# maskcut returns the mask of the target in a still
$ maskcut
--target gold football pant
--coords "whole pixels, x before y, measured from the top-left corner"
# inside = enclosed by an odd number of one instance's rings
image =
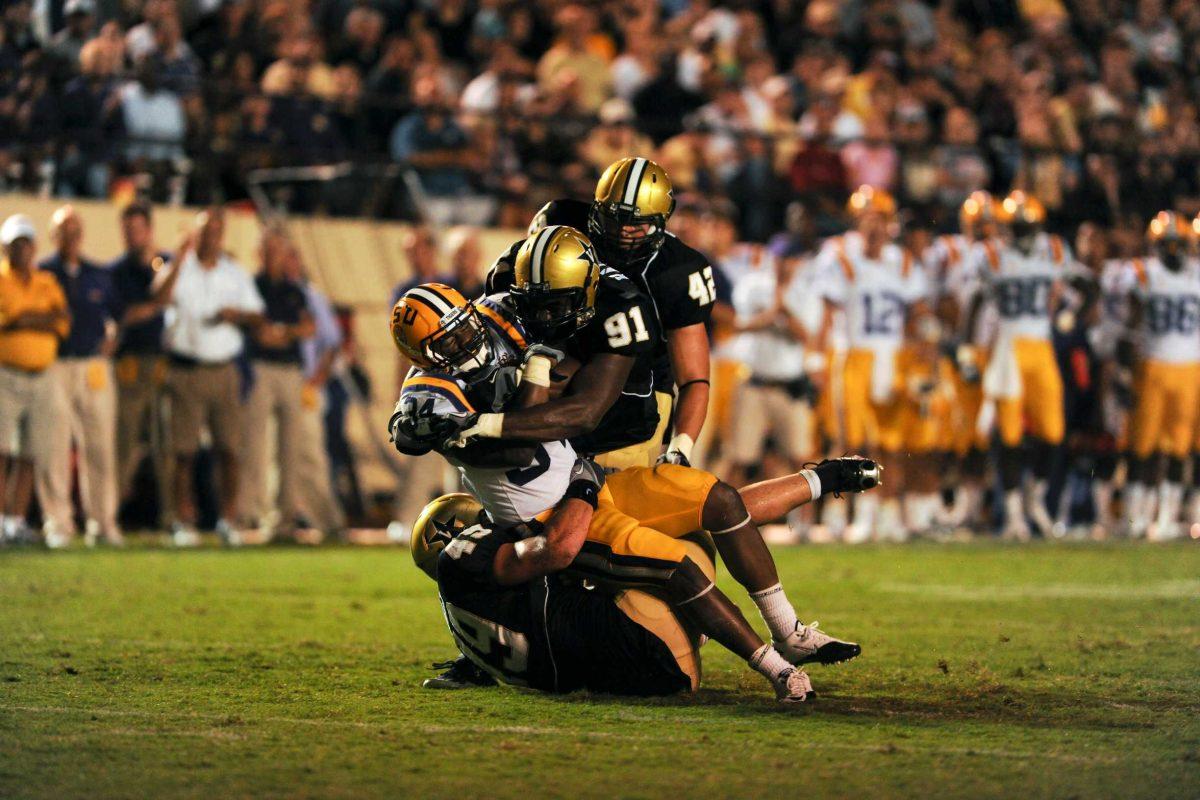
[[[670,393],[654,392],[659,414],[659,422],[652,436],[647,440],[613,451],[599,455],[594,459],[599,465],[608,469],[622,470],[633,467],[653,467],[661,453],[663,438],[670,423],[673,404],[673,397]]]
[[[1137,458],[1146,458],[1157,450],[1175,458],[1185,458],[1191,449],[1200,391],[1200,363],[1172,363],[1150,360],[1141,365],[1136,384],[1137,402],[1132,421],[1131,437],[1131,450]]]
[[[572,566],[575,571],[597,579],[636,585],[659,585],[667,580],[687,555],[688,550],[681,538],[702,528],[703,510],[710,491],[719,480],[714,475],[694,468],[665,464],[650,468],[633,468],[610,475],[602,491],[583,547]]]
[[[1020,445],[1026,424],[1033,435],[1051,445],[1060,444],[1064,438],[1065,424],[1063,401],[1064,386],[1052,345],[1049,341],[1032,339],[1015,339],[1012,344],[1021,381],[1022,397],[999,399],[996,404],[998,428],[1002,444],[1008,447],[1016,447]]]

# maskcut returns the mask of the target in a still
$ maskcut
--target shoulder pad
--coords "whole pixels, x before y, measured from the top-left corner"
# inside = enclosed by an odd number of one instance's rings
[[[410,398],[424,401],[432,400],[433,404],[429,408],[432,414],[457,413],[469,413],[475,410],[464,392],[465,386],[458,378],[446,373],[418,370],[409,373],[402,385],[401,392],[401,401]]]
[[[528,340],[525,331],[510,302],[509,295],[505,292],[491,294],[475,302],[476,308],[486,323],[511,342],[519,350],[523,350],[527,345]]]

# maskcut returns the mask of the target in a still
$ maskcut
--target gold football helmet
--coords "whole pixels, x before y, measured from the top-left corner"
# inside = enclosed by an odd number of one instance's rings
[[[471,495],[464,493],[452,493],[437,498],[426,505],[415,522],[410,542],[410,550],[415,565],[431,578],[436,580],[438,556],[459,532],[481,521],[482,505]]]
[[[852,218],[857,219],[866,213],[873,212],[881,214],[889,220],[896,215],[897,207],[896,202],[891,193],[884,189],[864,184],[856,189],[847,202],[847,209]]]
[[[1159,257],[1165,266],[1174,271],[1178,271],[1183,265],[1183,258],[1189,244],[1196,240],[1192,227],[1180,216],[1174,212],[1164,210],[1155,215],[1148,225],[1146,235],[1149,245]]]
[[[473,304],[454,288],[441,283],[427,283],[416,286],[404,293],[393,308],[390,327],[393,340],[400,351],[420,367],[469,372],[484,365],[488,359],[488,348],[486,331]]]
[[[996,202],[990,193],[982,190],[978,190],[971,193],[964,201],[960,208],[959,215],[960,232],[972,238],[981,238],[991,235],[996,219]]]
[[[595,298],[600,276],[600,262],[590,240],[580,232],[567,226],[556,225],[543,228],[525,240],[516,257],[514,268],[514,283],[510,292],[521,320],[532,337],[539,341],[556,341],[567,337],[588,323],[594,315]]]
[[[1020,190],[1014,190],[1002,200],[996,210],[997,222],[1007,226],[1011,232],[1014,242],[1019,249],[1027,251],[1032,248],[1036,236],[1046,222],[1046,210],[1042,203],[1036,198]]]
[[[661,247],[666,235],[666,224],[675,208],[672,183],[665,170],[655,162],[639,157],[623,158],[610,165],[598,181],[588,221],[588,233],[606,264],[623,271],[640,270]]]

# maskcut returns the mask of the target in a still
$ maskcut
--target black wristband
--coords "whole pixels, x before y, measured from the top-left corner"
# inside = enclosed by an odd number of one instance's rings
[[[703,383],[703,384],[712,386],[709,379],[694,379],[685,382],[677,387],[677,391],[681,391],[685,388],[691,385]]]
[[[585,501],[594,509],[598,506],[598,487],[592,482],[588,480],[576,480],[569,485],[564,495],[564,499],[579,499]]]

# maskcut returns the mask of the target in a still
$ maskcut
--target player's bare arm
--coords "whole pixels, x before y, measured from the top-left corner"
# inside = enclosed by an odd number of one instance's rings
[[[690,458],[690,446],[699,435],[706,418],[710,391],[710,356],[707,332],[703,324],[697,324],[667,332],[667,343],[677,390],[675,410],[674,433],[675,438],[687,436],[685,457]]]

